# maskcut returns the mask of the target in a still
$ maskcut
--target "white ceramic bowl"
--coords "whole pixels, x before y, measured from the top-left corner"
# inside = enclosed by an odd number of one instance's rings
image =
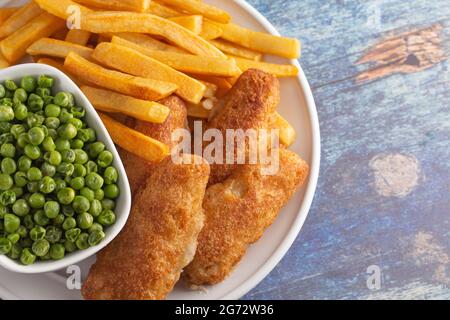
[[[98,139],[104,143],[109,151],[113,153],[114,157],[114,165],[117,169],[119,173],[119,177],[118,185],[120,189],[120,195],[116,202],[116,223],[105,230],[106,237],[99,245],[82,250],[67,254],[63,259],[55,261],[38,261],[32,265],[26,266],[22,265],[18,262],[4,255],[0,256],[0,266],[12,271],[22,273],[39,273],[48,272],[64,268],[70,265],[75,264],[93,255],[104,247],[115,238],[124,226],[127,220],[130,211],[131,203],[131,192],[127,176],[121,160],[113,142],[94,108],[86,97],[73,81],[60,71],[52,67],[42,64],[31,63],[13,66],[0,71],[0,83],[7,79],[18,80],[27,75],[36,76],[43,74],[53,77],[55,81],[54,89],[58,91],[64,91],[71,92],[74,96],[77,105],[84,107],[86,111],[86,120],[89,126],[96,130]]]

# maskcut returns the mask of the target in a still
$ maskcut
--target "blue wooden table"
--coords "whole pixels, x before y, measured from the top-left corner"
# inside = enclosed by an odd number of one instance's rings
[[[450,299],[450,293],[450,0],[344,0],[248,0],[285,35],[300,38],[303,44],[303,54],[300,62],[311,84],[319,114],[322,137],[322,163],[317,193],[307,220],[297,240],[287,255],[266,279],[244,298],[253,299]]]

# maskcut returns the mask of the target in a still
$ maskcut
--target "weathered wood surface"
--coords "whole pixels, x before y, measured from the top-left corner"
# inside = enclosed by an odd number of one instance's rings
[[[446,0],[366,0],[248,0],[285,35],[297,37],[303,41],[303,54],[300,61],[312,87],[319,115],[322,135],[322,162],[318,188],[311,211],[300,235],[284,259],[265,280],[247,295],[245,299],[450,299],[450,293],[450,1]],[[380,269],[380,286],[367,286],[369,266]]]

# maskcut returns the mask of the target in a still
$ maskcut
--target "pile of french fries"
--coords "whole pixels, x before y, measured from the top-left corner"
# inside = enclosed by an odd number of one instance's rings
[[[226,94],[241,73],[251,68],[257,68],[280,77],[296,76],[299,72],[296,66],[262,62],[265,54],[297,59],[300,55],[300,42],[295,39],[279,37],[243,28],[231,22],[231,16],[223,10],[198,0],[34,0],[21,7],[0,8],[0,69],[20,62],[24,56],[29,55],[37,62],[50,65],[61,70],[77,83],[97,110],[103,112],[120,113],[149,122],[163,123],[169,115],[169,109],[157,101],[175,93],[187,103],[189,117],[207,119],[219,98]],[[149,138],[121,124],[101,112],[101,117],[116,143],[125,149],[150,161],[158,161],[167,156],[170,151],[168,147],[160,142]],[[278,114],[273,127],[280,129],[280,141],[287,146],[294,142],[296,134],[294,128]],[[68,29],[66,19],[73,19],[72,12],[75,5],[79,14],[78,28]],[[144,145],[146,152],[142,152]]]

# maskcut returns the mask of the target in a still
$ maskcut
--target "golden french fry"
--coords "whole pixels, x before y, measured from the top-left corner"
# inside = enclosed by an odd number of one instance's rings
[[[231,16],[227,12],[216,7],[197,0],[161,0],[159,1],[179,9],[182,11],[187,12],[193,14],[199,14],[214,21],[222,23],[229,23],[231,20]]]
[[[89,41],[91,34],[90,32],[78,29],[71,29],[67,34],[65,38],[65,41],[69,42],[83,46],[86,46]]]
[[[278,77],[287,77],[296,76],[298,73],[298,68],[293,65],[285,65],[254,61],[245,59],[238,57],[232,57],[236,62],[239,67],[243,72],[251,68],[255,69],[259,69],[265,72],[270,73]]]
[[[203,21],[203,17],[200,15],[191,15],[187,16],[182,16],[170,18],[168,19],[180,25],[194,33],[198,35],[202,30]]]
[[[96,48],[92,56],[96,60],[105,65],[120,71],[145,78],[160,80],[176,84],[178,88],[175,93],[187,101],[197,103],[201,100],[206,90],[205,85],[198,81],[160,62],[137,51],[120,45],[108,43],[101,43]]]
[[[122,11],[131,11],[144,12],[148,10],[151,0],[76,0],[76,2],[89,6],[101,9],[117,10]]]
[[[0,25],[2,25],[7,19],[21,8],[22,7],[3,7],[5,8],[0,8]]]
[[[232,59],[225,60],[212,57],[201,56],[156,50],[151,50],[143,47],[133,42],[125,40],[119,37],[113,36],[112,43],[124,46],[140,52],[145,55],[157,60],[177,70],[190,73],[222,76],[229,77],[240,75],[241,71]]]
[[[81,25],[82,29],[95,33],[122,32],[128,32],[147,33],[161,36],[192,53],[197,55],[224,58],[226,57],[223,53],[211,44],[202,38],[188,30],[169,20],[151,14],[130,12],[94,12],[82,18]]]
[[[170,151],[168,146],[139,132],[129,128],[119,122],[114,120],[110,117],[102,113],[98,113],[101,118],[113,141],[118,145],[127,151],[136,155],[150,162],[159,162],[169,155]]]
[[[182,15],[182,14],[177,11],[173,9],[158,3],[152,0],[146,13],[150,13],[161,17],[166,18],[176,17]]]
[[[34,0],[42,9],[53,15],[65,20],[78,12],[80,13],[80,18],[89,13],[93,11],[88,8],[83,6],[80,4],[70,0]]]
[[[25,25],[34,18],[38,16],[44,12],[35,2],[32,1],[27,4],[19,9],[10,16],[0,27],[0,39],[8,36]]]
[[[148,49],[165,51],[181,53],[189,53],[182,49],[165,43],[156,39],[155,39],[148,35],[137,33],[117,33],[111,35],[110,42],[113,35],[115,35],[121,38],[137,44]]]
[[[227,41],[221,39],[217,39],[215,40],[211,40],[210,42],[220,50],[225,53],[231,55],[244,58],[247,59],[257,61],[261,61],[262,59],[263,54],[243,47]]]
[[[266,53],[288,58],[299,58],[300,54],[300,43],[297,39],[281,37],[254,31],[230,23],[228,24],[218,24],[223,30],[222,38],[229,41],[258,52]]]
[[[53,67],[59,70],[65,74],[74,82],[79,86],[83,84],[83,82],[77,77],[68,71],[64,68],[63,62],[60,62],[54,59],[48,58],[39,58],[37,62],[38,63],[45,64]]]
[[[42,55],[60,58],[65,58],[70,52],[74,52],[86,59],[89,59],[94,50],[90,48],[69,42],[55,39],[47,38],[41,38],[32,44],[26,51],[29,55]]]
[[[198,118],[203,119],[208,119],[209,117],[210,111],[203,107],[202,103],[198,104],[188,103],[186,105],[187,111],[187,115],[190,117]]]
[[[0,51],[0,69],[6,68],[10,66],[10,64],[6,58],[4,58],[4,57],[1,53]]]
[[[215,94],[216,97],[222,97],[231,89],[232,85],[224,78],[212,76],[195,74],[197,75],[192,76],[198,80],[203,81],[210,83],[211,83],[217,86],[217,90]]]
[[[34,42],[40,38],[49,36],[56,30],[64,26],[64,21],[48,13],[45,12],[33,19],[24,26],[0,42],[0,49],[4,57],[10,62],[15,62],[26,54],[26,49]]]
[[[291,124],[278,113],[275,114],[275,119],[273,125],[274,128],[279,129],[279,137],[282,144],[288,147],[294,143],[296,138],[296,133],[295,129],[291,126]]]
[[[93,84],[99,86],[129,95],[138,98],[148,100],[159,100],[170,95],[177,89],[176,85],[171,83],[149,79],[137,77],[104,68],[83,58],[74,52],[70,52],[65,59],[64,68],[71,72],[83,80]]]
[[[111,91],[89,86],[82,86],[81,89],[95,108],[102,111],[111,112],[122,113],[141,120],[156,123],[163,123],[169,115],[170,109],[163,105],[156,102],[137,99],[132,97]]]
[[[223,29],[207,20],[208,19],[203,19],[203,22],[202,29],[199,35],[203,38],[207,40],[211,40],[219,38],[223,33]]]
[[[65,26],[64,27],[53,33],[52,32],[51,38],[59,40],[64,40],[66,37],[69,31]]]
[[[206,89],[204,96],[206,98],[212,98],[216,96],[216,93],[218,89],[218,86],[215,84],[206,81],[198,80],[205,85]]]

